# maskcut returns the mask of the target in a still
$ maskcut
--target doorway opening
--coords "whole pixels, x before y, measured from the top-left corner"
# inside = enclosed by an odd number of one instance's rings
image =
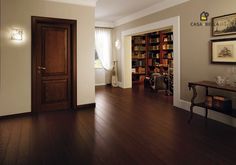
[[[172,96],[173,94],[173,32],[172,27],[166,29],[153,31],[148,33],[141,34],[132,36],[132,56],[131,60],[132,64],[132,86],[143,86],[147,89],[151,89],[153,91],[157,92],[164,91],[165,95]]]
[[[132,43],[132,36],[148,33],[158,30],[167,29],[172,27],[173,33],[173,86],[173,105],[177,107],[181,107],[180,96],[180,18],[181,17],[178,16],[174,17],[163,20],[149,24],[141,26],[131,29],[124,31],[121,34],[122,44],[121,65],[121,85],[119,85],[123,88],[132,88],[132,64],[131,59],[132,55],[132,51],[131,47]]]

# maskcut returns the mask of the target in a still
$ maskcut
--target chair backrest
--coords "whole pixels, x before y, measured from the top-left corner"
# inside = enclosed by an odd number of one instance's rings
[[[163,75],[159,76],[155,76],[154,78],[155,88],[157,90],[166,90],[167,88],[167,86],[165,82],[165,76]]]

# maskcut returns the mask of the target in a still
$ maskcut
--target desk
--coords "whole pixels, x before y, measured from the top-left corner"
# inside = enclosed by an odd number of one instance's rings
[[[208,113],[208,109],[210,109],[216,111],[218,111],[217,110],[211,107],[207,107],[205,103],[206,102],[200,103],[195,103],[195,100],[197,96],[197,93],[196,86],[200,86],[205,88],[206,96],[208,96],[208,90],[209,88],[221,90],[232,92],[236,92],[236,88],[229,85],[221,86],[217,85],[215,82],[209,81],[202,81],[198,82],[189,82],[188,85],[190,91],[192,88],[193,94],[191,101],[190,112],[190,117],[188,121],[190,123],[193,117],[193,107],[196,106],[200,107],[205,108],[205,118],[207,122]],[[226,114],[234,117],[236,117],[236,112],[234,109],[232,114]]]

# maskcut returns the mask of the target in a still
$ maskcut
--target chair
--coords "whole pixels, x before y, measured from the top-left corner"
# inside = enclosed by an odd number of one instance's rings
[[[157,92],[159,90],[167,90],[167,85],[165,81],[166,76],[162,75],[158,73],[154,73],[154,75],[153,73],[150,79],[150,85],[151,89]]]

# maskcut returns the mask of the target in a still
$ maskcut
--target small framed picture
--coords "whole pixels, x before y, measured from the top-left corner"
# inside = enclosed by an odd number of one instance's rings
[[[232,38],[234,39],[224,39],[212,40],[211,43],[211,62],[214,63],[222,63],[235,64],[236,62],[236,38]]]
[[[212,36],[218,36],[227,35],[231,35],[236,34],[236,13],[233,14],[232,14],[216,17],[212,18]]]

